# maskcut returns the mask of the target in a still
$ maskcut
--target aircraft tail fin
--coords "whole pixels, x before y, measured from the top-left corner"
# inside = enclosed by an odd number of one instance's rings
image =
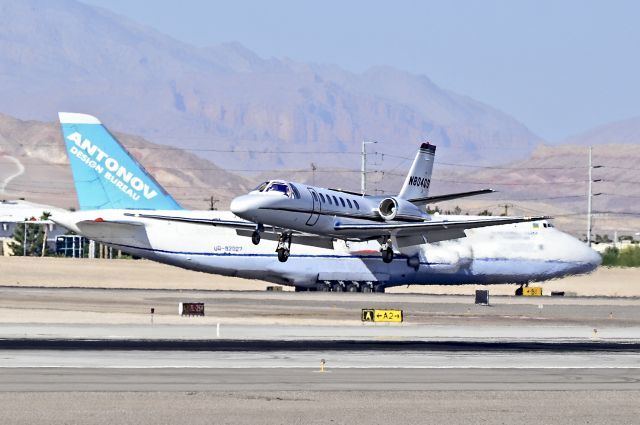
[[[84,114],[60,112],[59,117],[66,149],[70,162],[79,203],[82,210],[106,209],[153,209],[173,210],[182,208],[160,185],[126,150],[120,143],[102,124],[96,117]]]
[[[398,196],[399,198],[409,200],[411,199],[424,198],[428,196],[436,148],[437,147],[428,143],[423,143],[420,147],[409,172],[406,178],[403,186]]]

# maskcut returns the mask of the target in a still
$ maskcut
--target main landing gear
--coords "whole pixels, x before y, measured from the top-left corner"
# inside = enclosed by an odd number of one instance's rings
[[[282,233],[279,238],[277,247],[276,251],[278,255],[278,260],[281,262],[286,262],[289,257],[292,237],[291,233]]]
[[[381,246],[380,250],[382,254],[382,258],[384,263],[391,263],[393,259],[394,255],[394,254],[393,250],[389,242],[389,238],[388,237],[384,238],[383,238],[381,242]]]

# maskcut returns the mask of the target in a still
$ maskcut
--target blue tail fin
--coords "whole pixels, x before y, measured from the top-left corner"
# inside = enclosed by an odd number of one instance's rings
[[[67,152],[71,165],[79,203],[82,210],[105,209],[183,209],[160,185],[124,148],[95,117],[83,114],[60,112],[59,117]]]

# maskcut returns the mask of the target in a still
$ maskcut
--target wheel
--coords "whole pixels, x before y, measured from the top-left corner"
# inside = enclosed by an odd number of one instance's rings
[[[387,263],[391,263],[394,255],[393,251],[394,250],[390,247],[382,251],[382,256],[383,262]]]
[[[288,260],[289,256],[289,250],[288,250],[284,248],[280,248],[277,250],[278,256],[278,260],[281,262],[285,262]]]
[[[323,283],[317,283],[316,286],[316,290],[319,292],[328,292],[331,290],[331,286],[327,284]]]
[[[261,237],[259,232],[258,231],[254,231],[251,238],[252,242],[254,245],[258,245],[260,243]]]
[[[373,292],[373,288],[371,285],[367,284],[362,284],[360,288],[360,292],[365,293],[369,293]]]
[[[346,285],[346,292],[358,292],[359,288],[357,284],[353,283],[350,283]]]
[[[332,292],[344,292],[345,290],[345,286],[339,283],[334,283],[331,288]]]

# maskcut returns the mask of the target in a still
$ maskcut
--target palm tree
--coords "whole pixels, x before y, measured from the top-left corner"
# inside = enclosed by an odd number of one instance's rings
[[[47,241],[48,236],[48,232],[49,228],[47,223],[43,223],[44,233],[42,245],[41,257],[45,256]],[[51,213],[46,211],[43,211],[42,216],[41,214],[40,220],[45,221],[50,219]]]

